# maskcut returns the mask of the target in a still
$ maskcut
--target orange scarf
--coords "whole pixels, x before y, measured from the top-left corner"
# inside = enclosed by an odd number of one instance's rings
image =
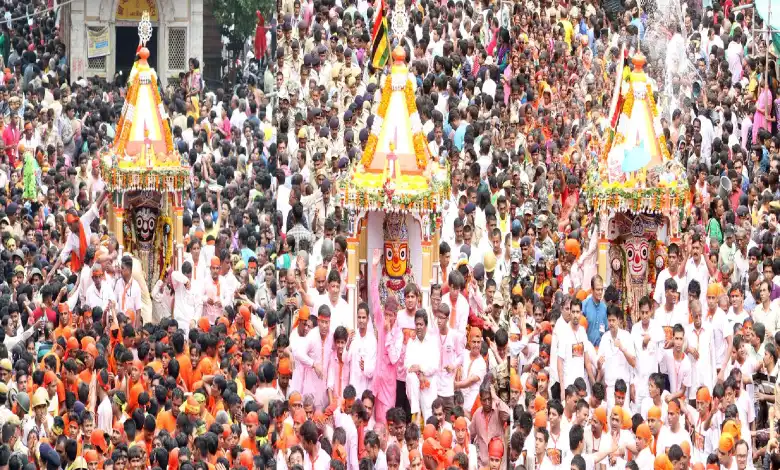
[[[87,240],[83,225],[80,222],[78,217],[72,214],[68,214],[66,218],[69,224],[74,222],[79,221],[79,245],[78,254],[74,251],[71,252],[71,268],[72,272],[79,272],[83,265],[87,249]]]

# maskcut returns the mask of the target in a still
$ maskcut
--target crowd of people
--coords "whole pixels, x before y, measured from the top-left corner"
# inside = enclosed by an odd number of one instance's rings
[[[365,149],[385,74],[370,65],[376,5],[362,0],[281,0],[270,16],[272,26],[241,63],[250,64],[237,82],[206,89],[197,58],[179,84],[162,90],[176,150],[190,163],[192,190],[185,196],[185,261],[156,279],[139,278],[132,254],[121,253],[107,222],[107,194],[98,159],[113,140],[127,90],[123,78],[71,77],[53,2],[6,0],[0,3],[0,268],[0,469],[19,470],[267,470],[406,470],[779,469],[776,385],[780,347],[780,146],[777,119],[780,114],[777,65],[762,19],[729,0],[684,2],[674,27],[660,34],[671,46],[666,57],[644,35],[666,11],[634,1],[538,0],[501,2],[406,0],[408,34],[391,40],[403,48],[416,85],[416,103],[433,158],[451,166],[451,194],[443,208],[437,280],[427,296],[412,282],[403,289],[403,305],[392,296],[380,303],[376,280],[359,285],[356,308],[347,302],[347,217],[338,195],[338,183]],[[609,131],[608,109],[623,50],[648,56],[647,70],[664,112],[663,133],[671,155],[687,169],[693,210],[682,219],[682,243],[669,245],[667,263],[633,313],[625,309],[621,292],[597,275],[597,222],[581,186]],[[369,254],[374,271],[384,263],[379,251]],[[392,19],[394,1],[380,7]]]

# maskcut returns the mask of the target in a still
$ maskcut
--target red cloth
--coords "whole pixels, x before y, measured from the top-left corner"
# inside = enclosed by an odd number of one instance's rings
[[[255,36],[254,43],[254,54],[256,59],[260,59],[264,56],[267,49],[266,38],[266,33],[264,25],[264,17],[260,11],[256,11],[258,21],[257,23]]]

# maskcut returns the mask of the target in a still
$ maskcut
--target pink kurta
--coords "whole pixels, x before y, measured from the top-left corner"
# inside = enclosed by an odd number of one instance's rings
[[[756,103],[756,111],[754,115],[752,133],[752,143],[756,145],[758,137],[758,133],[760,129],[769,129],[769,122],[767,118],[768,116],[761,113],[766,112],[770,117],[773,110],[772,107],[772,95],[768,88],[764,87],[760,94]]]
[[[391,361],[388,344],[393,345],[400,334],[396,324],[388,333],[384,328],[384,309],[380,302],[378,290],[378,280],[375,276],[371,283],[370,290],[371,308],[374,313],[375,326],[377,330],[377,346],[376,363],[373,381],[373,391],[376,398],[374,416],[376,423],[386,423],[386,411],[395,406],[396,396],[396,369],[397,357],[395,362]]]
[[[332,332],[328,333],[324,342],[320,336],[319,328],[314,328],[308,334],[306,338],[306,349],[302,348],[297,351],[294,347],[293,352],[296,368],[302,367],[301,388],[301,395],[312,394],[315,399],[315,406],[321,409],[328,405],[328,400],[326,387],[328,374],[328,367],[333,347]],[[314,364],[320,364],[323,373],[322,378],[319,378],[314,370]]]

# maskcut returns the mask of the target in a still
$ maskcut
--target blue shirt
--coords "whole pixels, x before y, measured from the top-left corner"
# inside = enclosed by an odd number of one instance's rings
[[[598,347],[602,336],[607,331],[607,308],[606,304],[603,300],[597,304],[591,295],[582,303],[582,310],[588,322],[587,333],[588,340],[592,343],[594,347]]]

